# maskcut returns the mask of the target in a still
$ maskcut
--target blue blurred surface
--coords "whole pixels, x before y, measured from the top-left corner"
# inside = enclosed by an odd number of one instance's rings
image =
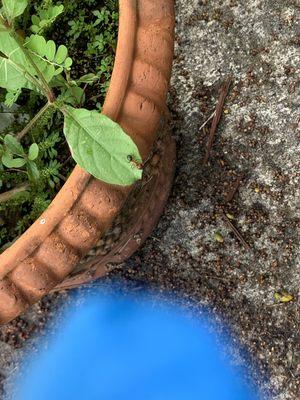
[[[208,331],[206,319],[186,317],[183,310],[163,303],[154,302],[149,298],[135,298],[128,296],[98,295],[88,295],[84,303],[70,308],[60,323],[58,332],[47,339],[47,348],[42,342],[39,354],[28,358],[23,367],[22,375],[18,378],[16,400],[80,400],[170,400],[253,400],[258,398],[244,382],[242,369],[231,366],[231,359],[225,357],[216,335],[210,332],[213,326]],[[223,348],[229,339],[222,338]]]

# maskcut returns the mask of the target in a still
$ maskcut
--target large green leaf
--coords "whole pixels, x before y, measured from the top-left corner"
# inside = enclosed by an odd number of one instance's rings
[[[7,27],[6,29],[5,23],[5,19],[1,13],[0,14],[0,32],[2,31],[6,31]]]
[[[1,31],[0,34],[0,52],[2,52],[5,56],[13,61],[18,64],[26,66],[28,63],[25,56],[16,40],[9,32],[5,31]]]
[[[28,4],[28,0],[2,0],[4,12],[9,21],[11,21],[23,13]]]
[[[84,169],[97,178],[112,184],[129,185],[140,179],[142,175],[142,170],[137,168],[136,164],[129,161],[131,158],[140,164],[141,158],[137,147],[130,137],[125,133],[119,125],[107,117],[95,111],[91,111],[84,109],[76,109],[70,106],[64,106],[63,110],[65,118],[64,123],[64,132],[71,150],[72,155],[76,162]]]
[[[23,87],[27,87],[27,80],[25,76],[26,72],[20,67],[12,62],[6,58],[0,57],[0,87],[4,88],[8,90],[15,91]]]
[[[10,91],[16,91],[22,88],[27,88],[33,90],[40,93],[41,90],[36,83],[35,79],[30,76],[24,66],[18,64],[9,59],[0,56],[0,87],[4,88]]]
[[[34,82],[30,77],[29,74],[33,75],[35,72],[33,68],[29,63],[16,40],[7,32],[0,31],[0,52],[4,54],[8,58],[0,57],[0,87],[6,88],[6,89],[14,91],[21,88],[27,88],[37,90],[36,86]]]

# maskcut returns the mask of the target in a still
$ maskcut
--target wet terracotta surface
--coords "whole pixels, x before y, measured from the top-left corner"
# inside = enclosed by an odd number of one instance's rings
[[[8,322],[56,286],[72,271],[79,261],[96,243],[104,232],[110,227],[114,219],[118,215],[132,188],[109,185],[95,179],[77,166],[64,186],[46,211],[21,237],[13,246],[0,255],[0,323]],[[146,160],[153,145],[162,115],[166,109],[166,98],[170,76],[173,53],[174,5],[172,0],[120,0],[120,20],[118,44],[115,65],[110,86],[103,109],[104,114],[117,121],[136,143],[144,160]]]

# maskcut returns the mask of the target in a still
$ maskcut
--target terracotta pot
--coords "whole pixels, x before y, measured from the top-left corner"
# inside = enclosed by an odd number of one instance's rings
[[[134,187],[122,187],[103,183],[76,166],[69,178],[49,207],[41,216],[10,248],[0,255],[0,323],[6,323],[21,313],[30,305],[37,301],[55,287],[67,277],[113,223]],[[170,76],[173,53],[173,37],[174,19],[173,0],[120,0],[120,18],[118,42],[114,69],[102,112],[119,123],[137,144],[144,161],[148,159],[155,142],[158,129],[166,108],[166,98]],[[141,243],[150,232],[161,211],[169,189],[174,165],[174,144],[165,133],[159,141],[160,155],[165,156],[161,162],[160,171],[148,196],[149,202],[148,206],[133,208],[134,219],[139,221],[137,230],[144,226],[140,241],[130,242],[132,235],[119,253],[114,252],[115,261],[130,255],[137,245]],[[92,279],[102,274],[97,267],[101,259],[92,256],[88,262],[89,267],[94,266]],[[90,270],[84,269],[82,281],[89,280],[84,275]],[[123,252],[122,257],[116,257]]]

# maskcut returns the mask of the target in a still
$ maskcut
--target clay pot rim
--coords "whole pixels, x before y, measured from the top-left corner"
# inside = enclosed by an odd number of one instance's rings
[[[59,191],[49,206],[33,224],[7,249],[0,256],[0,279],[13,270],[17,264],[21,262],[33,252],[55,228],[72,207],[84,190],[92,176],[77,165],[76,165],[69,177],[63,186]],[[116,119],[123,101],[125,95],[128,82],[134,54],[134,39],[136,30],[137,22],[136,18],[137,0],[132,0],[129,8],[128,5],[128,0],[119,0],[119,11],[120,15],[119,20],[118,39],[114,66],[108,90],[103,107],[103,113],[114,120]]]

